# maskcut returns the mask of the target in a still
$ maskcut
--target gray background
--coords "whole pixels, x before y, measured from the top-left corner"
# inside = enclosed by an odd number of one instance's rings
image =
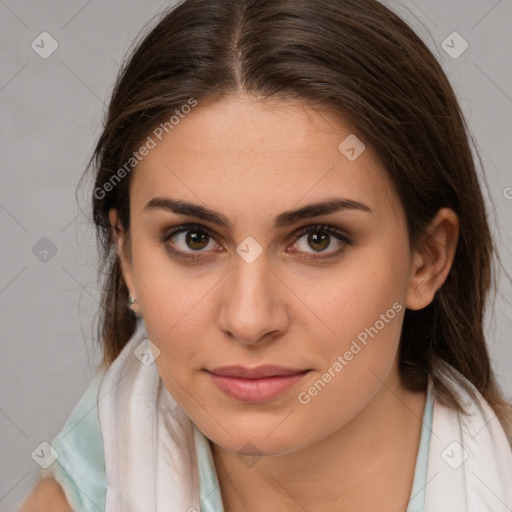
[[[88,384],[101,356],[95,340],[99,289],[96,280],[96,248],[89,207],[90,181],[85,183],[75,198],[77,184],[100,130],[104,109],[122,58],[143,25],[173,2],[149,1],[48,0],[44,1],[0,0],[0,126],[1,154],[0,223],[1,230],[0,317],[3,330],[0,363],[0,511],[13,510],[32,487],[39,469],[30,455],[41,442],[53,440]],[[484,162],[489,186],[490,219],[506,269],[511,270],[512,255],[512,183],[512,0],[418,0],[390,1],[386,4],[408,21],[438,57],[454,86]],[[502,275],[496,305],[486,321],[489,344],[499,381],[508,399],[512,398],[511,295],[511,286]],[[30,46],[43,31],[49,32],[60,46],[48,59],[42,59]],[[442,42],[456,30],[470,45],[459,58],[453,59],[443,50]],[[56,253],[37,253],[51,244]]]

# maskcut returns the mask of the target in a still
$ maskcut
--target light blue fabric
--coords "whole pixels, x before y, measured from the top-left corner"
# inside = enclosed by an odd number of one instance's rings
[[[425,500],[426,474],[428,457],[429,453],[430,439],[432,430],[433,410],[433,384],[430,378],[427,392],[427,396],[422,419],[422,426],[414,476],[413,485],[407,510],[406,512],[423,512]]]
[[[209,444],[209,440],[200,432],[193,423],[196,450],[198,463],[199,475],[200,503],[200,512],[224,512],[218,479],[215,468],[211,449]]]
[[[72,412],[61,431],[51,443],[52,447],[58,452],[58,459],[43,474],[54,477],[61,485],[74,512],[104,512],[107,486],[104,459],[103,442],[97,411],[98,389],[105,367],[99,366],[90,385]],[[224,512],[219,485],[209,441],[193,424],[199,474],[201,512]],[[432,385],[429,385],[423,418],[420,440],[410,501],[406,512],[423,512],[426,470],[432,423],[433,399]]]
[[[74,512],[104,512],[106,492],[106,479],[103,444],[97,408],[98,388],[106,367],[100,365],[97,369],[92,381],[72,412],[61,431],[51,443],[52,447],[58,452],[58,458],[50,467],[42,472],[43,477],[52,476],[62,487],[69,503]]]

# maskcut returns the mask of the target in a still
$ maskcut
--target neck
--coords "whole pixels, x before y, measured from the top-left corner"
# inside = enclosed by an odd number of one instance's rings
[[[266,510],[277,512],[289,512],[301,510],[369,512],[380,511],[405,512],[412,488],[426,396],[426,391],[415,393],[404,390],[397,376],[385,383],[363,410],[346,425],[328,437],[299,451],[279,456],[262,456],[251,468],[242,464],[238,455],[211,442],[212,452],[219,480],[225,512],[260,512]]]

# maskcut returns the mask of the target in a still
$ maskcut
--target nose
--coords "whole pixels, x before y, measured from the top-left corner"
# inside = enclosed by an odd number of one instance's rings
[[[245,345],[258,345],[280,336],[288,329],[289,317],[285,294],[286,288],[274,270],[270,267],[264,254],[249,264],[241,258],[236,258],[233,267],[223,282],[221,303],[218,318],[218,328],[230,337]]]

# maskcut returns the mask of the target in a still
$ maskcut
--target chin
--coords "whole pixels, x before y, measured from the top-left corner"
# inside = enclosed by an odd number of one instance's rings
[[[254,424],[246,432],[240,429],[232,436],[223,430],[222,432],[216,431],[213,436],[209,435],[203,431],[208,438],[214,443],[226,450],[234,453],[242,457],[254,457],[283,455],[297,451],[304,447],[304,437],[300,435],[292,435],[284,429],[279,433],[274,429],[278,423],[274,423],[271,428],[266,425],[259,428]]]

